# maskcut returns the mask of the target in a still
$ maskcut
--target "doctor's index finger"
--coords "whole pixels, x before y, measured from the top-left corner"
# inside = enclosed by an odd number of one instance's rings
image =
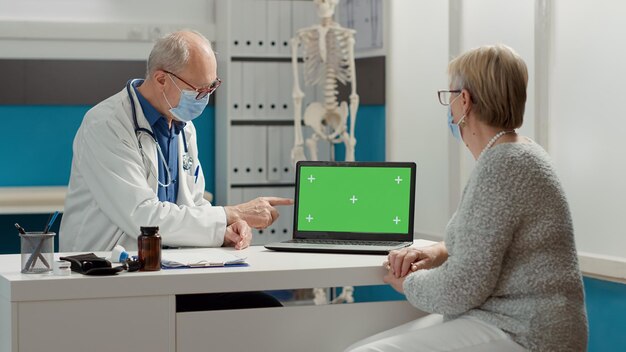
[[[288,198],[274,197],[264,197],[265,200],[269,202],[269,204],[273,206],[278,205],[291,205],[294,203],[293,199]]]

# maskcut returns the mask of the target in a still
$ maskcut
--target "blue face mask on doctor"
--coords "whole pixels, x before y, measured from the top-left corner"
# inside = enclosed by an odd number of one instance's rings
[[[465,119],[466,115],[463,115],[459,121],[456,125],[453,121],[453,115],[452,117],[451,107],[453,102],[460,97],[461,93],[458,96],[451,101],[448,105],[448,125],[453,136],[459,141],[461,141],[461,134],[459,125],[461,124],[464,119]]]
[[[167,103],[170,107],[169,111],[176,119],[182,122],[189,122],[201,115],[208,103],[210,95],[209,93],[201,99],[197,100],[196,97],[198,93],[194,91],[185,90],[181,90],[169,74],[168,75],[174,84],[181,93],[178,105],[177,107],[172,107],[164,92],[163,95]]]

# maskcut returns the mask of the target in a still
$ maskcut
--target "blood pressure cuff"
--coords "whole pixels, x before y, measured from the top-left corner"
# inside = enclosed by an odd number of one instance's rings
[[[112,267],[111,262],[101,257],[96,256],[94,253],[89,253],[85,254],[61,257],[60,259],[70,262],[72,271],[87,275],[95,275],[99,276],[110,275],[114,275],[123,270],[122,266]]]

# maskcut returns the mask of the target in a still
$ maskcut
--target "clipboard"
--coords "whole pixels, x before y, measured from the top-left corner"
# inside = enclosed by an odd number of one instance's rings
[[[248,266],[248,264],[245,257],[240,257],[236,255],[217,248],[204,248],[200,249],[191,249],[168,251],[162,252],[161,268],[166,269],[193,268],[231,267],[229,266]]]

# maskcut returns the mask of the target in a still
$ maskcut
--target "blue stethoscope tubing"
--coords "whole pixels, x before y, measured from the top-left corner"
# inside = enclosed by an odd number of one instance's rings
[[[140,127],[138,124],[136,112],[135,100],[131,92],[131,86],[134,80],[129,80],[126,85],[126,89],[130,99],[131,104],[131,108],[134,126],[134,131],[136,135],[141,155],[144,159],[144,154],[140,136],[143,134],[147,134],[154,140],[159,156],[165,167],[166,175],[167,176],[165,184],[161,183],[156,175],[155,176],[160,186],[165,187],[170,186],[172,182],[171,175],[169,171],[169,167],[166,161],[156,138],[156,137],[152,131],[148,129]],[[185,133],[183,130],[181,134],[182,135],[184,148],[183,163],[183,168],[185,171],[189,171],[193,163],[193,159],[188,154],[188,147]],[[152,174],[152,170],[150,169],[150,173]]]

